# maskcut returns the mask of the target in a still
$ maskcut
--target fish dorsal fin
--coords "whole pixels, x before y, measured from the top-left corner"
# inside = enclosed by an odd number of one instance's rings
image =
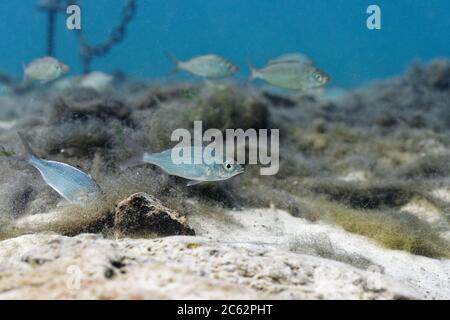
[[[214,60],[218,59],[219,60],[223,60],[223,58],[215,54],[210,53],[210,54],[199,55],[194,57],[190,60],[188,61],[199,59],[210,60]]]
[[[172,63],[173,67],[171,71],[167,74],[167,76],[171,76],[179,72],[180,70],[180,65],[181,61],[177,59],[174,55],[167,51],[164,52],[169,61]]]
[[[293,62],[306,64],[308,65],[312,65],[313,61],[305,55],[300,53],[288,53],[279,56],[273,59],[269,60],[268,65],[270,65],[280,63],[293,63]]]

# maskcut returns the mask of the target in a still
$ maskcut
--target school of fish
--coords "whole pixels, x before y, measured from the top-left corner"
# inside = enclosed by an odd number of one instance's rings
[[[139,146],[129,139],[126,143],[133,148],[137,155],[121,165],[123,170],[129,167],[145,164],[154,164],[168,174],[181,177],[189,180],[188,187],[204,182],[221,181],[229,179],[244,172],[244,167],[227,159],[220,161],[205,158],[199,163],[175,163],[172,156],[174,152],[193,155],[199,153],[204,157],[203,147],[193,147],[173,148],[157,153],[150,153]],[[22,134],[18,133],[25,150],[25,154],[19,157],[6,155],[7,159],[24,161],[38,170],[43,180],[61,196],[67,203],[76,205],[85,206],[94,202],[102,195],[102,190],[91,176],[77,168],[61,162],[42,159],[35,154]],[[330,77],[326,73],[315,67],[313,62],[305,55],[298,53],[287,53],[269,61],[265,67],[257,69],[249,63],[250,73],[247,82],[257,79],[263,80],[269,84],[281,88],[302,91],[322,87],[330,81]],[[166,54],[174,66],[173,72],[185,71],[193,75],[210,79],[224,78],[234,74],[240,70],[235,64],[219,56],[212,54],[198,56],[185,61],[179,60],[167,52]],[[24,66],[24,79],[38,81],[43,84],[58,79],[69,71],[69,67],[55,58],[47,56],[35,60]]]
[[[262,68],[258,69],[253,66],[249,63],[250,73],[247,82],[257,79],[263,80],[269,84],[280,88],[303,91],[317,88],[325,86],[330,80],[330,76],[315,66],[312,60],[300,53],[288,53],[268,61],[267,65]],[[213,54],[209,54],[197,56],[185,61],[181,61],[171,54],[166,51],[166,55],[174,66],[172,73],[180,71],[185,71],[193,75],[210,79],[215,79],[229,77],[240,70],[236,65],[220,56]],[[45,57],[39,58],[24,66],[24,79],[30,79],[46,83],[57,79],[65,74],[69,71],[69,67],[65,64],[52,57]]]

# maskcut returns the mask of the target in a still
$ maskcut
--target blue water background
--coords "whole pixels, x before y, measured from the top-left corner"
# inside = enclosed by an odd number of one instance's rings
[[[373,80],[401,73],[411,63],[417,61],[427,61],[435,57],[450,57],[450,0],[444,0],[270,0],[138,0],[138,11],[136,19],[131,23],[127,38],[105,57],[94,60],[93,69],[109,72],[119,69],[141,78],[161,78],[172,68],[163,53],[166,49],[182,59],[200,54],[213,52],[224,56],[237,63],[241,68],[241,78],[247,74],[246,59],[250,59],[255,65],[260,66],[269,58],[284,52],[301,51],[311,56],[318,66],[333,76],[333,85],[345,87],[357,86]],[[22,72],[21,61],[27,62],[45,54],[46,17],[44,13],[36,10],[36,0],[0,0],[0,28],[1,32],[0,51],[0,72],[8,72],[20,77]],[[125,0],[82,0],[82,27],[92,43],[103,41],[116,23]],[[57,23],[56,56],[71,66],[73,74],[81,72],[77,41],[73,31],[68,31],[65,26],[65,17],[60,16]],[[382,10],[382,31],[373,31],[366,29],[366,9],[371,4],[378,4]]]

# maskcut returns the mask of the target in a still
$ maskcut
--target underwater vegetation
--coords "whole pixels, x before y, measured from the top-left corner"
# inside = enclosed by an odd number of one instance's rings
[[[182,213],[188,219],[191,214],[221,214],[222,210],[246,208],[280,208],[297,217],[334,224],[346,230],[372,239],[385,247],[430,257],[450,257],[450,246],[444,235],[450,231],[447,203],[437,196],[434,190],[450,188],[450,107],[450,61],[441,59],[426,65],[414,65],[403,76],[379,82],[369,87],[348,91],[336,97],[307,94],[300,96],[284,96],[258,88],[240,86],[230,81],[219,84],[196,82],[165,84],[153,83],[120,77],[98,86],[73,78],[62,79],[44,87],[31,87],[26,92],[0,96],[0,116],[9,124],[0,126],[1,163],[0,198],[0,239],[26,233],[55,232],[66,235],[74,235],[84,232],[98,232],[110,236],[117,204],[134,193],[145,192],[172,210]],[[246,166],[245,172],[225,181],[186,187],[186,180],[165,174],[158,166],[147,164],[122,170],[119,165],[136,154],[124,137],[128,137],[143,148],[157,153],[172,148],[170,133],[177,128],[192,129],[194,120],[203,120],[203,129],[214,128],[280,128],[280,172],[274,176],[260,176],[256,165]],[[42,158],[67,164],[91,175],[102,189],[104,196],[101,201],[87,208],[73,206],[57,208],[60,197],[28,166],[20,162],[6,161],[8,157],[23,154],[23,149],[17,131],[23,132],[36,153]],[[419,200],[441,210],[443,219],[431,222],[405,209]],[[59,219],[43,228],[16,225],[18,220],[44,213],[54,214],[56,209]],[[344,261],[355,259],[354,264],[365,266],[368,262],[343,254],[339,259]],[[320,253],[326,256],[330,250]]]
[[[339,210],[339,207],[334,207],[329,213],[328,219],[333,223],[341,226],[346,230],[350,232],[360,234],[367,237],[372,238],[388,248],[407,251],[419,255],[431,257],[449,257],[449,251],[448,242],[441,238],[435,230],[414,216],[406,213],[386,212],[363,212],[348,211],[348,209]]]

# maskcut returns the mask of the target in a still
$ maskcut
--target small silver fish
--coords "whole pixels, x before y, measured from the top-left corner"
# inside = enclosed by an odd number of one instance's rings
[[[257,69],[249,63],[251,73],[248,79],[248,83],[254,79],[261,79],[272,85],[286,89],[297,90],[307,90],[322,87],[330,81],[330,77],[324,72],[315,67],[310,59],[303,55],[298,53],[292,53],[288,54],[285,54],[268,62],[267,66],[261,69]]]
[[[74,167],[67,164],[55,161],[40,159],[32,150],[27,141],[21,133],[18,133],[26,151],[25,155],[18,158],[25,161],[37,169],[40,173],[45,182],[64,198],[68,202],[70,203],[84,206],[96,200],[101,193],[101,190],[91,176]]]
[[[208,78],[222,78],[227,77],[233,74],[239,70],[237,66],[221,57],[213,54],[204,55],[193,58],[187,61],[181,61],[169,53],[166,52],[168,59],[174,64],[175,68],[172,73],[183,70],[195,75]]]
[[[178,147],[166,150],[159,153],[149,153],[133,142],[127,141],[127,145],[132,147],[138,154],[121,165],[122,170],[123,170],[129,167],[136,166],[146,163],[150,163],[159,167],[165,172],[170,175],[178,176],[190,180],[186,186],[190,186],[198,184],[202,182],[211,181],[219,181],[226,180],[234,176],[244,172],[244,168],[240,165],[226,160],[219,163],[203,158],[203,162],[199,164],[191,163],[193,164],[177,164],[172,161],[172,152],[176,152],[177,154],[184,153],[182,154],[190,153],[193,159],[196,152],[203,155],[204,147]]]
[[[52,57],[46,56],[32,61],[31,63],[26,66],[24,64],[24,79],[30,79],[40,81],[44,83],[54,80],[60,77],[69,71],[69,67],[65,64]]]

